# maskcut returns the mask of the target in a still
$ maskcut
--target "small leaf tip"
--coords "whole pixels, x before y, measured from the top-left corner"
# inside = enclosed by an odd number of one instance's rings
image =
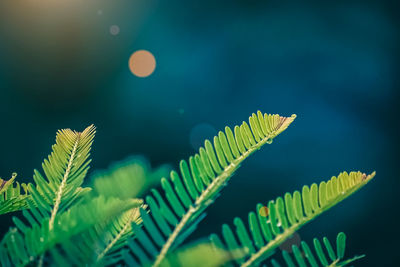
[[[365,178],[365,180],[368,180],[374,178],[376,174],[376,171],[373,171],[372,173],[368,175],[364,174]]]

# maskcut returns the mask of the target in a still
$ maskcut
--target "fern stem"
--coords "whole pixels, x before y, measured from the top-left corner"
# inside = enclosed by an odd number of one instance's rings
[[[54,221],[61,202],[61,200],[64,188],[66,186],[66,182],[70,173],[75,156],[79,141],[80,141],[80,133],[78,133],[69,161],[61,183],[58,191],[53,210],[52,211],[51,216],[49,222],[49,230],[52,230],[54,226]]]
[[[336,260],[329,265],[328,267],[337,267],[337,263],[339,263],[339,259]]]
[[[136,211],[136,209],[133,209],[128,220],[125,224],[121,230],[118,234],[97,257],[96,262],[99,262],[108,252],[122,236],[126,231],[130,225],[134,217],[134,215]]]
[[[160,252],[160,253],[157,257],[155,262],[153,265],[153,267],[159,266],[162,261],[165,257],[169,250],[172,244],[178,236],[183,228],[187,222],[191,217],[199,208],[201,206],[196,206],[198,207],[191,207],[188,211],[182,218],[178,225],[175,228],[173,232],[169,237],[167,241]]]
[[[245,152],[240,156],[229,164],[223,171],[220,175],[215,178],[212,183],[208,185],[206,189],[197,199],[194,204],[182,218],[178,225],[175,228],[173,232],[169,237],[167,241],[162,248],[159,255],[157,256],[156,260],[152,266],[154,267],[158,267],[167,254],[171,246],[182,230],[185,225],[194,214],[204,205],[208,205],[207,200],[208,196],[213,193],[220,188],[221,185],[225,183],[228,178],[233,174],[235,170],[239,168],[240,163],[265,144],[270,142],[271,138],[273,138],[277,133],[274,131],[259,142],[251,147]],[[284,120],[277,128],[281,127],[284,122]]]
[[[276,248],[288,238],[295,233],[298,228],[303,224],[299,223],[289,229],[285,230],[282,234],[278,235],[274,240],[275,241],[270,242],[265,246],[260,249],[256,254],[253,254],[251,258],[241,265],[241,267],[246,267],[250,266],[260,257],[265,253]]]
[[[43,265],[44,258],[44,254],[42,254],[39,259],[37,267],[42,267]]]

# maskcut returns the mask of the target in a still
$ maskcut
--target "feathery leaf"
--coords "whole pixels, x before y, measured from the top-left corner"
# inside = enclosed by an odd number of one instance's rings
[[[318,185],[314,183],[310,187],[304,186],[301,194],[298,190],[292,194],[286,193],[284,198],[279,197],[274,201],[268,202],[268,216],[259,211],[264,207],[260,204],[257,205],[257,212],[249,212],[249,230],[246,229],[241,219],[235,218],[234,222],[236,230],[236,236],[228,225],[224,224],[222,228],[224,244],[218,236],[214,234],[210,236],[211,241],[216,245],[224,249],[226,247],[231,250],[243,247],[247,248],[248,253],[244,257],[236,259],[241,266],[249,266],[256,265],[272,254],[275,249],[301,227],[315,218],[319,215],[343,200],[358,190],[369,182],[375,176],[375,172],[367,176],[367,175],[360,172],[351,172],[350,174],[343,172],[336,177],[332,177],[328,182],[322,182]],[[341,256],[343,248],[340,247],[339,251]]]
[[[90,161],[89,159],[91,147],[95,133],[95,128],[92,124],[82,132],[78,132],[67,129],[58,131],[56,138],[56,144],[53,145],[51,153],[42,165],[47,181],[43,177],[36,169],[33,177],[37,187],[29,186],[30,192],[36,205],[47,214],[50,213],[49,228],[53,229],[55,217],[58,211],[67,209],[82,192],[81,186],[88,170]]]
[[[142,264],[153,263],[153,266],[158,266],[166,256],[168,252],[176,247],[176,243],[183,242],[183,239],[191,233],[202,218],[203,211],[211,204],[236,170],[246,158],[266,144],[270,144],[274,138],[282,132],[292,123],[296,116],[286,117],[264,114],[259,111],[249,118],[249,125],[245,121],[239,126],[235,126],[233,132],[229,127],[225,127],[225,132],[220,131],[213,141],[206,140],[204,146],[199,149],[199,153],[191,157],[188,161],[182,160],[180,164],[180,173],[172,171],[169,179],[163,178],[161,183],[164,193],[160,194],[157,189],[152,189],[152,194],[147,196],[145,200],[150,209],[150,213],[147,217],[143,217],[143,228],[135,226],[136,238],[130,241],[131,253]]]
[[[29,229],[35,230],[44,229],[44,233],[52,233],[58,213],[62,214],[67,209],[91,189],[85,188],[80,188],[89,168],[89,155],[95,132],[95,128],[93,125],[88,127],[82,132],[78,132],[67,129],[58,131],[56,138],[56,144],[53,145],[51,153],[42,165],[46,179],[35,169],[33,179],[37,185],[28,184],[27,187],[30,197],[25,199],[29,210],[23,210],[22,213],[30,226],[26,226],[21,220],[14,218],[14,222],[19,226],[23,233],[28,232],[30,233]],[[24,244],[27,245],[36,246],[36,250],[41,248],[42,243],[41,238],[22,235],[12,230],[3,238],[11,237],[7,240],[30,238],[29,241],[38,243]],[[24,254],[17,254],[16,261],[26,262],[27,259]],[[7,246],[8,253],[12,253],[12,247]],[[34,253],[30,253],[35,261]],[[38,261],[41,264],[43,257]],[[24,245],[22,241],[18,246]],[[42,225],[46,222],[47,226]],[[39,234],[43,239],[43,235]]]

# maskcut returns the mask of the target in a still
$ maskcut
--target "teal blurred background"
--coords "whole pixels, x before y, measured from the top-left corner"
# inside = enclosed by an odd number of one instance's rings
[[[348,234],[349,256],[364,253],[368,255],[356,266],[396,266],[399,233],[398,216],[399,106],[399,19],[397,1],[280,1],[234,0],[230,1],[82,0],[58,1],[49,0],[25,1],[3,0],[0,4],[0,177],[7,178],[16,170],[21,181],[30,181],[34,168],[40,168],[42,160],[50,152],[57,129],[70,128],[81,130],[92,122],[99,128],[94,146],[92,169],[104,169],[112,162],[137,154],[147,156],[154,166],[169,162],[176,168],[179,160],[195,153],[204,138],[210,138],[226,125],[232,126],[239,123],[256,110],[288,116],[295,112],[298,117],[292,126],[269,146],[252,156],[236,174],[213,206],[192,239],[205,236],[212,232],[220,232],[222,223],[231,223],[235,215],[244,218],[256,205],[298,189],[303,185],[326,180],[344,170],[378,171],[376,179],[363,190],[300,230],[299,235],[305,241],[325,235],[332,238],[341,230]],[[154,54],[157,64],[153,74],[146,78],[138,78],[129,71],[128,62],[130,55],[141,48]],[[11,219],[2,219],[2,232],[6,231]],[[113,24],[118,27],[119,33],[109,32]]]

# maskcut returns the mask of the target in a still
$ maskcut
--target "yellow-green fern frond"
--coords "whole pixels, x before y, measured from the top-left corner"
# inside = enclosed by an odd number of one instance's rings
[[[54,221],[57,213],[66,209],[72,204],[75,199],[87,191],[80,188],[89,168],[89,159],[91,147],[95,133],[95,128],[93,125],[88,127],[82,132],[78,132],[67,129],[58,131],[56,138],[56,144],[53,145],[51,153],[42,165],[46,180],[39,172],[35,170],[34,179],[36,186],[30,184],[28,188],[31,194],[34,202],[45,217],[50,217],[49,224],[51,230],[54,226]]]
[[[160,182],[164,192],[160,194],[156,189],[152,189],[152,195],[147,196],[145,200],[150,209],[150,213],[142,212],[143,227],[133,226],[135,233],[135,239],[130,241],[131,253],[141,265],[152,264],[157,267],[170,251],[180,244],[190,233],[194,231],[199,221],[205,216],[203,212],[215,199],[237,169],[246,158],[266,144],[270,144],[275,137],[282,132],[292,123],[296,116],[286,117],[275,115],[263,114],[259,111],[249,118],[249,124],[245,122],[233,128],[226,127],[224,132],[220,131],[211,141],[206,140],[204,144],[194,156],[190,157],[188,161],[182,160],[180,164],[180,173],[172,171],[169,179],[163,178]],[[142,254],[139,249],[133,249],[143,247],[146,252]]]
[[[27,208],[27,204],[26,199],[28,196],[27,192],[27,188],[25,184],[20,184],[17,182],[14,183],[17,174],[13,173],[11,178],[8,180],[4,180],[0,178],[0,215],[3,214],[23,209]]]
[[[242,247],[247,248],[248,254],[244,257],[236,259],[242,267],[255,265],[271,255],[276,248],[301,227],[315,218],[319,215],[343,200],[358,190],[370,181],[375,176],[375,172],[369,175],[359,172],[351,172],[350,174],[343,172],[336,177],[332,177],[328,182],[322,182],[318,185],[314,183],[310,187],[306,186],[302,187],[302,192],[296,191],[292,194],[286,193],[284,198],[279,197],[274,201],[268,202],[268,216],[259,211],[264,207],[258,203],[256,212],[250,212],[248,218],[248,227],[247,230],[242,220],[238,218],[234,218],[235,232],[228,225],[224,224],[222,228],[223,243],[217,235],[213,234],[210,238],[216,246],[230,250],[235,250]]]
[[[58,214],[65,215],[63,211],[67,210],[78,199],[91,189],[81,187],[81,186],[89,168],[89,155],[95,132],[95,128],[93,125],[88,127],[82,132],[78,132],[67,129],[58,131],[56,138],[56,144],[53,145],[51,153],[42,165],[46,179],[35,169],[34,176],[35,185],[29,183],[27,187],[30,196],[26,200],[28,209],[21,212],[30,226],[26,226],[21,220],[14,218],[14,221],[19,224],[22,234],[11,230],[4,239],[10,238],[7,242],[22,244],[17,238],[28,239],[31,243],[25,242],[25,245],[35,245],[35,251],[47,250],[41,245],[48,245],[48,242],[43,243],[39,237],[44,233],[37,232],[44,227],[44,232],[48,231],[49,235],[54,235],[55,222]],[[29,250],[24,254],[18,250],[15,250],[17,254],[12,256],[16,256],[16,261],[26,262],[29,254],[35,260],[37,255]],[[12,253],[12,247],[6,245],[5,253]],[[44,253],[39,261],[39,265],[42,264]],[[54,237],[50,237],[51,242],[55,242]],[[34,232],[37,236],[28,236]]]

